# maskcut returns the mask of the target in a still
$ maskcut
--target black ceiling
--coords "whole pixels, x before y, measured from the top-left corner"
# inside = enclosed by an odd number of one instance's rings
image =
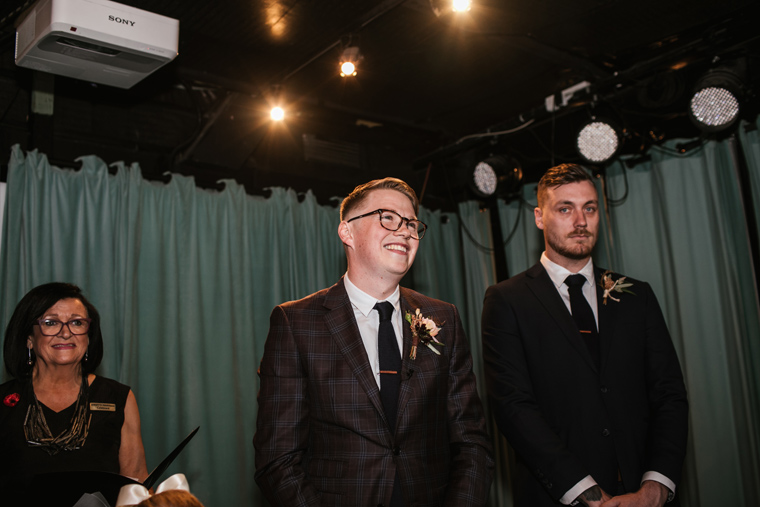
[[[31,71],[13,65],[13,23],[30,1],[4,0],[0,6],[0,123],[4,145],[19,142],[26,149],[39,148],[62,166],[80,155],[93,153],[108,161],[139,162],[146,176],[158,178],[168,169],[195,176],[199,185],[213,187],[218,179],[234,178],[255,194],[272,185],[314,190],[322,202],[371,178],[393,175],[407,179],[420,192],[425,185],[424,205],[444,209],[463,196],[457,186],[457,168],[476,157],[508,152],[521,162],[530,181],[553,163],[577,160],[573,145],[576,125],[593,112],[611,114],[627,131],[626,149],[632,153],[669,138],[698,136],[685,117],[685,102],[693,81],[713,63],[746,55],[754,67],[758,58],[757,0],[643,0],[636,2],[609,0],[474,1],[472,11],[461,16],[445,12],[439,0],[283,0],[126,0],[121,3],[181,20],[178,58],[128,91],[57,77],[55,81],[55,112],[52,119],[30,114],[29,104],[34,80]],[[338,76],[337,63],[343,46],[358,45],[364,58],[354,79]],[[545,98],[586,80],[592,85],[555,112],[546,111]],[[267,116],[270,103],[280,99],[289,115],[283,124],[271,125]],[[473,133],[511,132],[496,136],[473,137]],[[749,88],[757,92],[757,78]]]

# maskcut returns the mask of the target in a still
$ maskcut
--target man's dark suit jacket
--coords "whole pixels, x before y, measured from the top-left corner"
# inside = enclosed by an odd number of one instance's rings
[[[407,506],[484,506],[492,479],[493,464],[491,449],[475,381],[468,342],[455,306],[401,287],[401,308],[404,313],[420,309],[423,315],[444,324],[437,338],[445,344],[438,356],[420,343],[415,360],[410,360],[411,332],[405,320],[402,376],[395,435],[391,433],[349,298],[342,279],[334,286],[302,299],[277,306],[271,314],[269,334],[259,372],[261,382],[255,447],[256,480],[267,499],[275,506],[375,506],[388,503],[397,469]]]
[[[686,448],[687,432],[687,399],[679,362],[656,297],[648,284],[628,278],[633,294],[612,292],[619,302],[609,299],[603,304],[601,287],[597,286],[599,335],[601,351],[601,371],[597,369],[571,315],[545,269],[539,262],[527,271],[489,288],[486,294],[482,318],[483,344],[488,394],[498,426],[515,450],[525,468],[519,467],[515,495],[517,506],[551,506],[584,477],[590,474],[610,496],[617,492],[618,470],[626,493],[638,490],[643,474],[648,471],[659,472],[678,484]],[[595,269],[595,282],[599,284],[603,270]],[[621,276],[613,273],[613,281]]]

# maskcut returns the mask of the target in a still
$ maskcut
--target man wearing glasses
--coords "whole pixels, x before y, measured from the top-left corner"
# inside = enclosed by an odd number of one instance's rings
[[[416,218],[418,202],[415,192],[402,180],[387,178],[360,185],[342,202],[338,233],[347,254],[348,272],[337,284],[303,299],[278,305],[271,314],[270,328],[259,372],[261,382],[255,447],[256,481],[272,506],[380,505],[389,506],[480,506],[486,503],[492,477],[493,463],[480,400],[477,393],[468,341],[455,306],[398,286],[401,279],[411,267],[427,226]]]

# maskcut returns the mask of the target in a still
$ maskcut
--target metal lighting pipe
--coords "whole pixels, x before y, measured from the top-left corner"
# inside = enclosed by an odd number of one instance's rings
[[[509,278],[509,273],[503,236],[501,228],[501,223],[498,206],[498,199],[494,198],[489,204],[489,208],[491,231],[493,250],[496,279],[497,283]]]

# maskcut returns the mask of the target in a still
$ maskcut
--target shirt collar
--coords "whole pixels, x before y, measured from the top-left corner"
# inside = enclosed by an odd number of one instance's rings
[[[567,269],[555,263],[548,258],[545,251],[541,255],[540,263],[541,262],[555,286],[558,290],[563,285],[565,280],[569,275],[576,274],[571,272]],[[594,283],[593,261],[590,257],[586,264],[577,274],[583,275],[593,287]]]
[[[347,272],[344,277],[344,285],[350,301],[363,315],[368,316],[373,309],[378,300],[363,291],[354,285],[350,280]],[[385,300],[391,303],[397,311],[400,311],[399,303],[400,301],[400,290],[398,285],[397,285],[394,292]]]

